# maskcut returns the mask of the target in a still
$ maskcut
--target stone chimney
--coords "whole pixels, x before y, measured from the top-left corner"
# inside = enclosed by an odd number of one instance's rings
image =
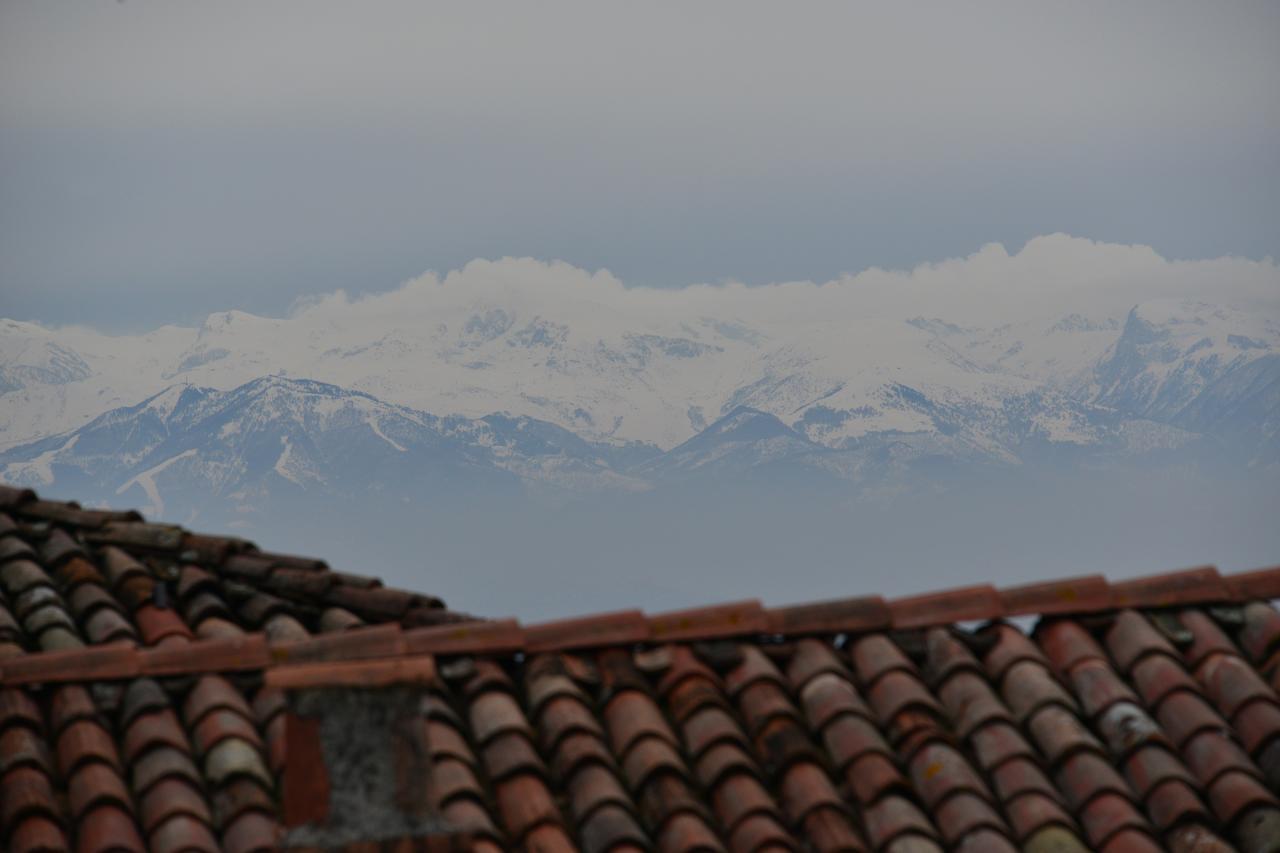
[[[276,667],[267,672],[267,683],[286,691],[285,752],[282,789],[285,847],[333,849],[362,842],[429,841],[425,849],[451,850],[458,841],[430,806],[429,791],[431,770],[422,710],[428,684],[435,676],[434,660],[428,656],[390,660],[329,664],[315,663]]]

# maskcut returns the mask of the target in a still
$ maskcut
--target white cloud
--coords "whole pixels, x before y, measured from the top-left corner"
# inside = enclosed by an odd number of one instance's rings
[[[1199,299],[1211,303],[1273,311],[1280,309],[1280,269],[1274,261],[1227,258],[1196,261],[1167,260],[1148,247],[1111,244],[1057,234],[1034,238],[1013,255],[996,242],[966,256],[904,270],[871,269],[823,282],[799,281],[749,287],[740,283],[699,284],[679,289],[629,288],[606,270],[590,272],[566,263],[520,258],[475,261],[442,276],[431,271],[389,292],[355,296],[339,291],[299,305],[290,319],[301,326],[399,324],[414,318],[427,323],[434,314],[472,307],[485,302],[581,323],[589,329],[617,320],[628,326],[704,316],[739,320],[767,328],[828,323],[871,314],[897,320],[925,314],[984,326],[1070,312],[1108,317],[1121,316],[1137,303],[1158,298]]]
[[[630,288],[610,273],[526,258],[476,260],[445,274],[427,273],[388,292],[358,295],[337,291],[302,301],[284,318],[268,318],[237,311],[211,314],[199,329],[164,328],[148,335],[110,337],[81,328],[50,330],[28,324],[32,346],[12,339],[5,352],[39,354],[55,342],[80,354],[95,372],[89,379],[19,392],[28,396],[0,417],[0,433],[9,441],[66,428],[113,405],[130,404],[177,381],[227,389],[268,373],[328,381],[433,413],[481,416],[503,410],[548,419],[585,434],[647,440],[668,447],[692,435],[699,417],[713,418],[728,404],[762,405],[786,418],[820,398],[847,410],[873,403],[886,384],[903,382],[957,399],[980,401],[1082,376],[1113,342],[1130,308],[1156,300],[1195,300],[1239,310],[1219,324],[1233,333],[1259,336],[1280,346],[1280,268],[1271,260],[1168,261],[1147,247],[1108,244],[1056,234],[1036,238],[1013,254],[995,243],[963,257],[903,270],[870,269],[825,282],[795,281],[767,285],[699,284],[679,289]],[[1055,335],[1048,331],[1067,315],[1081,315],[1099,327],[1089,334]],[[966,329],[964,338],[939,342],[918,318],[935,319]],[[904,422],[869,421],[859,429],[908,428]],[[770,388],[764,397],[743,396],[743,389],[762,382]]]

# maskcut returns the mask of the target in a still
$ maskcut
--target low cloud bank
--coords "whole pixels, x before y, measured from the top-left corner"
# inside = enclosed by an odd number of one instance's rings
[[[617,313],[630,320],[713,317],[768,327],[830,323],[834,317],[882,316],[894,320],[922,313],[958,322],[988,325],[1062,313],[1115,317],[1144,300],[1168,298],[1193,300],[1280,313],[1280,267],[1270,258],[1259,261],[1229,257],[1207,260],[1181,261],[1163,258],[1149,247],[1105,243],[1059,234],[1036,237],[1012,255],[999,243],[988,244],[968,256],[901,270],[870,269],[825,282],[800,281],[751,286],[738,283],[698,284],[679,289],[631,288],[606,270],[590,272],[566,263],[520,258],[477,260],[447,274],[427,273],[390,292],[353,296],[342,290],[299,303],[291,315],[292,322],[312,326],[382,323],[399,326],[411,318],[429,321],[433,313],[460,309],[486,299],[497,305],[522,307],[540,314],[584,320],[589,326]]]

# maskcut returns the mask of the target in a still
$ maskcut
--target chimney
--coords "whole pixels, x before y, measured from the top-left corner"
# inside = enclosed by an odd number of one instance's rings
[[[266,683],[286,691],[285,750],[282,789],[285,847],[333,849],[363,842],[415,841],[411,849],[460,850],[463,839],[454,836],[429,804],[430,766],[423,707],[428,685],[435,677],[434,659],[426,656],[334,664],[316,663],[279,666],[267,671]]]

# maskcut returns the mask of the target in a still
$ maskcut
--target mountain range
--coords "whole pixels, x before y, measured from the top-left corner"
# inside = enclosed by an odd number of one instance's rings
[[[2,320],[0,383],[7,449],[0,453],[0,480],[62,490],[93,502],[138,504],[163,517],[190,519],[202,514],[244,526],[274,502],[321,498],[426,504],[480,491],[569,501],[585,495],[640,493],[691,484],[788,481],[864,495],[913,483],[935,488],[950,472],[1072,465],[1175,464],[1201,459],[1274,473],[1280,454],[1280,324],[1267,317],[1203,303],[1165,300],[1133,306],[1123,318],[1058,317],[1047,323],[977,328],[916,316],[863,340],[867,324],[833,325],[813,340],[784,340],[776,329],[708,319],[593,334],[510,306],[481,305],[412,334],[393,328],[359,344],[340,328],[326,330],[233,312],[211,316],[197,332],[170,327],[135,338],[109,338]],[[138,403],[109,404],[149,383],[167,383]],[[424,399],[473,413],[431,412],[402,401]],[[362,389],[394,390],[395,403]],[[218,388],[269,366],[272,372]],[[85,415],[95,399],[108,410]]]
[[[1280,494],[1280,269],[1270,260],[1166,261],[1149,250],[1057,236],[1034,239],[1014,255],[992,245],[971,256],[902,272],[871,270],[827,283],[695,286],[671,291],[626,287],[608,274],[524,259],[476,262],[442,277],[426,275],[390,292],[361,296],[338,293],[297,305],[282,318],[221,311],[195,323],[124,334],[0,319],[0,481],[30,485],[46,496],[132,509],[202,530],[236,531],[277,550],[318,553],[479,611],[551,615],[622,606],[672,607],[744,593],[778,600],[849,595],[851,588],[908,593],[990,578],[1010,583],[1093,570],[1119,576],[1205,561],[1242,569],[1273,560],[1280,540],[1271,519]]]

